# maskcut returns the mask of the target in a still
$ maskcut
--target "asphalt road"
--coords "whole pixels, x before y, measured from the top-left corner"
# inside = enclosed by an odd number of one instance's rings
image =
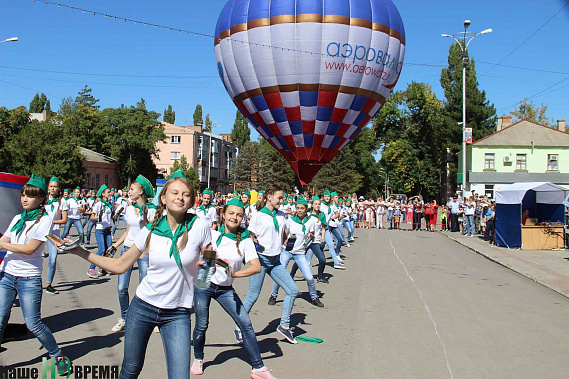
[[[341,271],[327,267],[327,273],[331,275],[329,284],[316,284],[326,308],[317,308],[310,305],[305,281],[297,281],[301,294],[295,303],[292,320],[296,333],[324,339],[322,344],[303,343],[291,345],[275,332],[280,316],[281,301],[272,307],[267,305],[272,280],[266,279],[262,294],[251,314],[264,361],[278,378],[569,378],[569,299],[482,257],[437,233],[357,229],[357,242],[344,250],[347,270]],[[65,352],[78,365],[120,365],[123,353],[123,335],[109,332],[117,320],[119,310],[115,277],[93,280],[86,277],[87,263],[76,256],[60,255],[55,283],[61,293],[55,296],[44,294],[41,314]],[[216,303],[212,303],[210,325],[207,336],[204,378],[249,378],[250,369],[246,352],[234,342],[232,321]],[[0,365],[36,367],[41,370],[42,351],[38,342],[30,333],[26,340],[5,343],[0,354]],[[153,334],[148,347],[145,365],[141,378],[164,378],[166,372],[163,348],[159,334]],[[243,299],[247,291],[248,279],[236,280],[236,289]],[[14,306],[10,322],[24,322],[19,308]],[[138,283],[137,272],[132,273],[131,296]]]

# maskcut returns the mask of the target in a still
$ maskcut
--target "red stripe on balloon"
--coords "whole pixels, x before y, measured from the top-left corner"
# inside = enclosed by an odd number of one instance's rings
[[[308,160],[309,158],[309,152],[307,148],[303,147],[297,147],[296,150],[296,155],[298,160]]]
[[[287,121],[301,121],[301,113],[300,106],[296,107],[288,108],[285,107],[285,112],[287,116]]]
[[[272,132],[275,137],[280,136],[281,136],[281,134],[280,130],[276,124],[274,123],[270,124],[267,125],[267,126],[271,132]]]
[[[377,101],[376,101],[372,99],[368,99],[368,100],[362,109],[362,112],[369,114],[374,106],[377,104]]]
[[[319,91],[318,98],[318,106],[325,107],[334,107],[338,93],[329,92],[325,91]]]
[[[245,117],[248,117],[250,114],[246,107],[245,106],[242,102],[235,102],[235,104]]]
[[[258,123],[259,127],[265,125],[267,125],[266,124],[261,116],[258,112],[256,112],[251,115],[255,120]]]
[[[272,93],[270,94],[264,94],[264,97],[267,104],[270,109],[276,109],[283,108],[283,105],[280,93]]]
[[[317,121],[304,121],[303,119],[302,124],[302,129],[304,134],[314,134],[315,130],[315,122]]]
[[[348,111],[348,109],[334,108],[330,119],[331,122],[336,122],[341,123],[344,119]]]
[[[338,130],[339,131],[335,134],[338,136],[344,136],[346,132],[347,132],[351,125],[349,124],[342,123]]]

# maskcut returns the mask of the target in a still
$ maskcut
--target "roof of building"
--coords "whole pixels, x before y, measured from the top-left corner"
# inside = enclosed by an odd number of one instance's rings
[[[190,126],[180,126],[164,122],[160,122],[164,127],[164,131],[166,135],[168,135],[174,133],[189,134],[187,133],[200,132],[202,127],[189,125]]]
[[[80,151],[80,153],[84,156],[86,161],[92,162],[105,163],[116,164],[119,162],[118,161],[112,158],[83,147],[79,147]]]
[[[535,147],[545,146],[549,147],[564,146],[569,147],[569,133],[564,132],[554,128],[539,124],[526,120],[522,120],[502,129],[474,142],[473,145],[486,146],[532,146],[532,142]]]

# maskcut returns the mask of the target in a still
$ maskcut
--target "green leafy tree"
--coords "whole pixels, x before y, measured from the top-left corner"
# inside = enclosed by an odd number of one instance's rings
[[[10,110],[4,107],[0,107],[0,172],[9,172],[13,173],[12,158],[13,149],[8,149],[8,145],[30,122],[28,110],[23,106]],[[17,156],[21,154],[16,152]]]
[[[258,152],[259,158],[257,185],[258,189],[265,189],[272,184],[276,184],[288,191],[292,190],[295,185],[295,179],[296,175],[284,157],[272,146],[263,138],[259,136],[259,148]]]
[[[366,126],[354,140],[347,145],[345,149],[349,154],[353,155],[358,163],[355,168],[362,178],[362,184],[358,191],[360,193],[368,197],[372,195],[374,190],[380,185],[381,179],[378,173],[379,165],[374,155],[378,151],[380,144],[375,135],[375,129]]]
[[[52,112],[51,107],[50,100],[47,100],[45,107],[45,109],[47,113],[48,116],[50,116]]]
[[[358,162],[356,157],[349,149],[345,148],[330,162],[324,165],[322,169],[318,172],[310,184],[316,188],[317,194],[327,189],[335,191],[342,195],[350,194],[358,191],[362,187],[363,181],[363,175],[357,171]]]
[[[247,119],[245,118],[239,110],[236,111],[236,116],[233,128],[231,132],[231,138],[233,142],[239,146],[244,146],[246,142],[250,141],[250,130]]]
[[[193,116],[193,120],[194,126],[204,126],[203,119],[203,115],[202,106],[199,104],[198,104],[195,109]]]
[[[92,95],[92,89],[85,85],[83,89],[79,91],[78,95],[75,100],[76,103],[79,104],[87,105],[94,108],[99,109],[99,106],[96,104],[100,101],[97,99]]]
[[[30,113],[39,113],[41,112],[41,108],[40,97],[38,93],[35,94],[37,95],[35,95],[30,103],[29,110]]]
[[[524,120],[532,121],[541,125],[550,126],[554,125],[553,119],[551,119],[546,116],[546,112],[548,107],[547,105],[541,104],[541,106],[537,106],[531,101],[526,98],[520,102],[520,103],[510,114],[515,118],[515,122],[519,121]]]
[[[99,152],[103,152],[103,142],[109,132],[101,122],[101,113],[97,104],[99,100],[93,97],[91,89],[85,86],[74,100],[67,98],[63,100],[60,109],[60,113],[57,118],[64,132],[65,137],[69,143]]]
[[[212,121],[210,120],[210,116],[211,115],[207,114],[205,120],[205,124],[204,131],[212,133]]]
[[[258,169],[259,165],[259,153],[260,143],[255,141],[249,141],[242,147],[238,156],[233,160],[229,174],[231,184],[243,189],[254,188],[257,186],[257,179],[259,175]]]
[[[39,113],[43,112],[44,109],[45,111],[45,107],[48,100],[47,99],[46,95],[43,92],[40,96],[39,103],[39,108],[38,106]]]
[[[172,105],[168,105],[168,108],[164,110],[163,121],[167,123],[174,124],[175,122],[175,113],[173,110]]]
[[[174,172],[181,168],[183,173],[188,179],[196,192],[199,190],[200,181],[199,176],[195,169],[191,167],[188,163],[187,159],[183,154],[179,160],[175,160],[170,170],[170,174],[168,176],[168,180]]]

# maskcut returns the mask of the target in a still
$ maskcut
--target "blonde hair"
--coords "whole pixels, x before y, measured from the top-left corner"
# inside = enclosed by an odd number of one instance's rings
[[[144,188],[140,182],[135,181],[130,185],[136,185],[136,187],[142,192],[139,196],[143,199],[144,203],[148,203],[148,199]],[[148,212],[148,208],[143,208],[143,210],[145,210],[142,215],[143,217],[144,225],[148,224],[149,222],[148,217],[147,219]]]
[[[284,191],[281,187],[276,184],[271,184],[265,192],[263,199],[263,202],[261,203],[258,202],[256,207],[258,211],[264,207],[265,206],[268,199],[268,195],[275,195],[273,194],[279,191]]]

